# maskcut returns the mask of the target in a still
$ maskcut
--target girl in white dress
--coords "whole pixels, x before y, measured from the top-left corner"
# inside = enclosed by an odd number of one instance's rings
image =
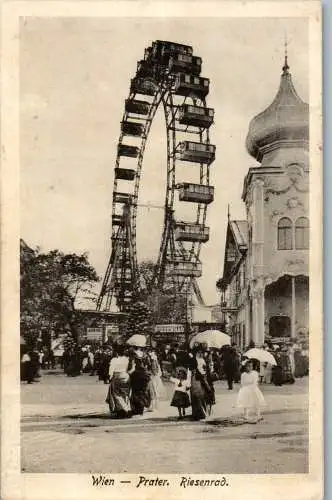
[[[257,371],[253,370],[253,366],[252,361],[248,360],[245,365],[245,372],[242,373],[241,378],[241,387],[238,394],[237,402],[237,406],[243,408],[244,412],[244,417],[247,422],[256,423],[262,419],[261,414],[261,407],[265,405],[264,397],[258,386],[259,380],[259,375]]]

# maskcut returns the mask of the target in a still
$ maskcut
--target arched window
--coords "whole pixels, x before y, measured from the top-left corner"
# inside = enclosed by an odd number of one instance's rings
[[[295,227],[295,248],[298,249],[309,249],[309,222],[308,218],[305,217],[301,217],[296,220]]]
[[[279,220],[278,227],[278,250],[291,250],[292,248],[292,221],[288,218],[282,218]]]

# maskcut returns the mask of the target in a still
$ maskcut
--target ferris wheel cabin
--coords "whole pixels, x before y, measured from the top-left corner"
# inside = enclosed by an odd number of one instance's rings
[[[201,203],[206,204],[210,204],[214,199],[214,188],[215,187],[201,184],[186,183],[182,183],[179,187],[179,199],[180,201]]]
[[[183,73],[189,73],[197,76],[201,73],[202,60],[201,58],[190,55],[178,53],[170,57],[168,66],[170,71],[176,73],[182,72]]]
[[[202,264],[199,262],[189,262],[184,260],[182,261],[176,262],[176,261],[172,263],[171,267],[170,274],[174,276],[193,277],[201,277],[202,273]]]
[[[137,158],[139,153],[139,148],[135,146],[127,145],[123,144],[119,144],[118,148],[118,152],[119,156],[124,156],[133,158]]]
[[[149,64],[149,62],[144,60],[142,60],[137,63],[137,66],[136,77],[141,78],[153,78],[157,75],[157,70],[156,66]]]
[[[176,75],[174,91],[176,95],[184,96],[188,96],[190,95],[195,96],[201,99],[205,97],[209,92],[209,79],[184,73],[180,73]]]
[[[113,215],[112,216],[112,225],[115,226],[121,226],[123,223],[123,217],[124,216],[115,214]]]
[[[210,108],[205,108],[201,106],[197,106],[186,104],[179,107],[179,118],[178,120],[180,124],[192,126],[197,126],[203,128],[209,128],[213,124],[214,116],[214,109]]]
[[[153,96],[155,93],[157,88],[155,84],[151,81],[143,78],[135,78],[131,80],[131,84],[130,91],[134,93],[138,93],[144,95]]]
[[[127,205],[131,204],[132,200],[132,195],[128,194],[129,193],[118,192],[114,192],[113,195],[113,199],[114,203],[116,203],[127,204]]]
[[[149,112],[149,103],[146,101],[139,100],[133,99],[126,99],[125,104],[125,110],[126,112],[140,115],[147,115]]]
[[[216,148],[215,145],[208,144],[189,141],[183,141],[178,144],[179,159],[185,161],[202,163],[210,165],[215,159],[215,152]]]
[[[124,135],[138,137],[142,135],[144,131],[144,125],[141,123],[126,120],[121,123],[121,129]]]
[[[209,239],[209,228],[205,226],[199,224],[191,223],[186,223],[182,222],[176,224],[175,235],[175,241],[200,242],[207,242]]]
[[[115,178],[117,179],[129,181],[133,181],[134,180],[136,176],[136,172],[134,169],[130,169],[121,167],[116,167],[115,170]]]
[[[193,55],[193,48],[190,46],[168,41],[157,40],[153,42],[151,47],[148,47],[145,51],[145,60],[155,60],[163,64],[167,64],[171,56],[177,54],[181,54],[191,56]]]

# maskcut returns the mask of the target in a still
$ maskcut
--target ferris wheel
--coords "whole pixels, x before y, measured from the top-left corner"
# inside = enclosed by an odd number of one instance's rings
[[[158,40],[144,50],[144,58],[138,62],[135,77],[131,80],[129,95],[125,102],[115,164],[112,211],[112,250],[97,305],[97,310],[110,310],[114,298],[120,311],[127,311],[133,299],[139,296],[141,283],[137,255],[137,214],[139,206],[138,197],[145,150],[151,127],[158,108],[163,108],[166,126],[167,164],[162,235],[154,275],[149,285],[151,289],[162,290],[171,283],[177,295],[192,290],[202,301],[196,280],[203,273],[200,258],[201,245],[209,240],[209,228],[206,224],[207,208],[214,198],[214,187],[210,185],[210,167],[215,159],[215,145],[210,144],[209,129],[214,120],[214,109],[207,107],[206,100],[209,90],[209,79],[201,76],[202,59],[194,55],[192,46]],[[175,210],[175,200],[178,206],[184,203],[191,204],[193,216],[190,220],[182,220],[180,210]],[[190,177],[195,176],[195,183],[179,177],[179,169],[183,173],[185,164],[190,171]]]

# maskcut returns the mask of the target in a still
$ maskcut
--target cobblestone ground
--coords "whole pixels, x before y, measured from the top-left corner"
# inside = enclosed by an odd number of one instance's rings
[[[89,473],[94,472],[117,473],[176,473],[183,474],[206,473],[303,473],[308,471],[308,378],[297,380],[295,384],[280,387],[262,386],[267,405],[264,414],[264,420],[255,425],[242,423],[234,406],[238,386],[232,391],[226,390],[226,385],[223,381],[215,383],[217,403],[214,407],[212,417],[204,422],[177,421],[175,410],[169,406],[172,390],[169,384],[165,384],[166,393],[157,411],[127,420],[110,420],[105,402],[106,386],[87,374],[73,379],[65,377],[61,372],[43,372],[38,383],[31,385],[21,384],[22,419],[21,458],[23,472]]]

